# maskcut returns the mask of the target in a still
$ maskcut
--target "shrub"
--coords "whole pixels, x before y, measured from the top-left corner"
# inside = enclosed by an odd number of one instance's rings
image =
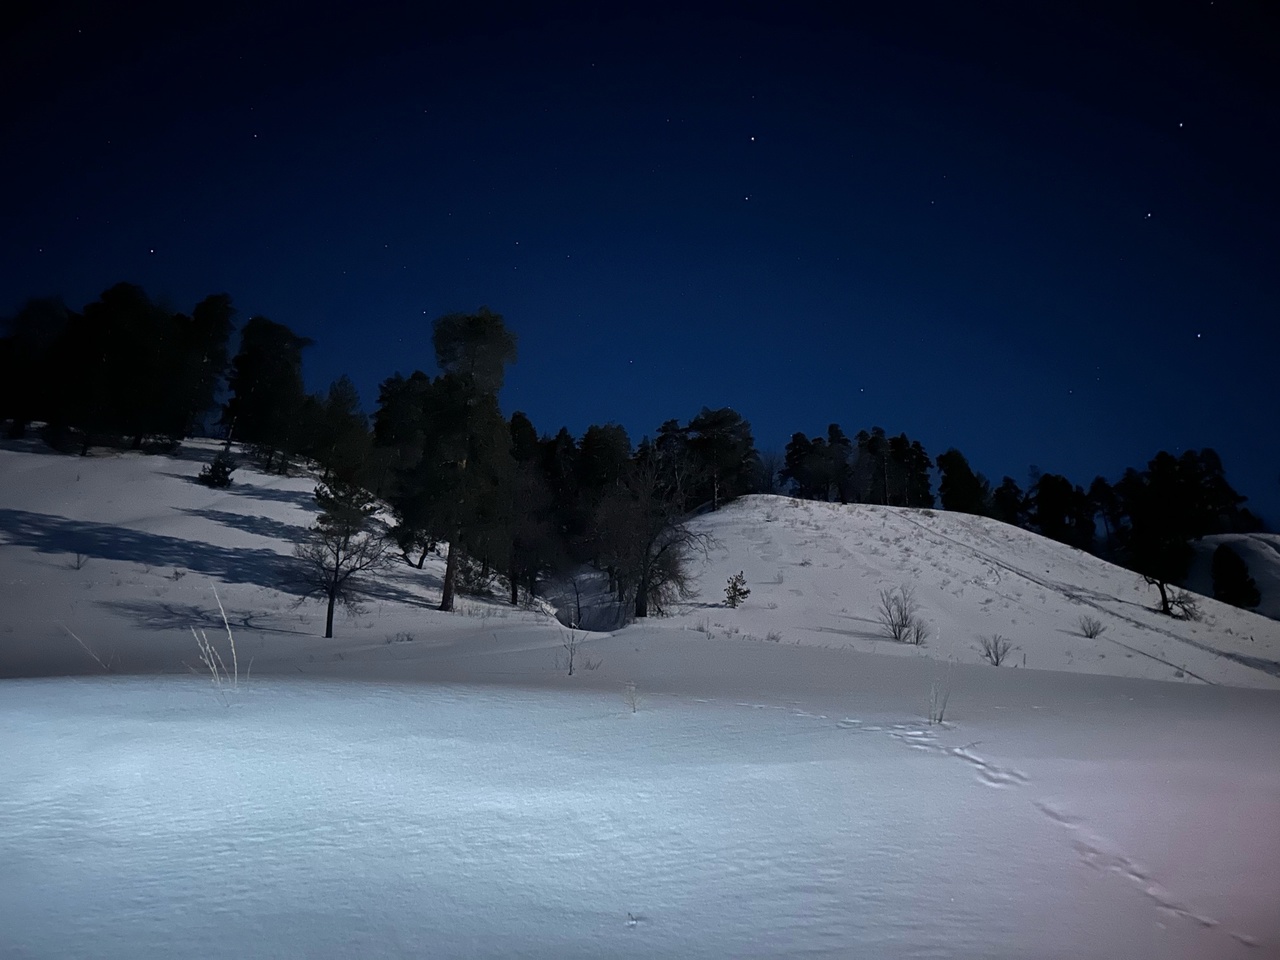
[[[231,475],[238,466],[231,455],[225,452],[220,452],[215,457],[213,461],[202,469],[197,479],[202,484],[212,488],[226,488],[232,484]]]
[[[980,637],[980,651],[984,659],[992,665],[999,667],[1013,648],[1011,641],[997,633],[990,636]]]
[[[1107,629],[1099,619],[1089,615],[1080,615],[1078,622],[1079,627],[1083,636],[1089,639],[1096,639]]]
[[[879,595],[880,603],[877,613],[879,621],[886,636],[894,642],[922,645],[928,634],[927,626],[919,616],[919,605],[915,598],[913,588],[905,585],[899,588],[881,590]]]

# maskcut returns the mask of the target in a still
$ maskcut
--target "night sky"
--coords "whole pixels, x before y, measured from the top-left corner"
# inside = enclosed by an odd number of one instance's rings
[[[520,336],[520,362],[509,372],[502,407],[527,412],[540,432],[618,421],[638,440],[668,418],[690,419],[703,406],[733,406],[752,423],[760,448],[781,450],[792,432],[821,433],[834,420],[850,434],[876,424],[920,440],[933,455],[955,445],[996,484],[1006,473],[1025,486],[1030,464],[1082,483],[1144,464],[1158,449],[1217,448],[1233,484],[1274,527],[1280,522],[1277,350],[1280,314],[1280,22],[1271,3],[954,3],[473,5],[178,4],[40,3],[4,17],[0,53],[0,316],[32,296],[58,294],[77,309],[123,279],[185,311],[210,292],[230,292],[243,319],[261,313],[317,341],[305,356],[311,390],[349,373],[371,412],[381,379],[433,366],[430,323],[441,314],[489,305]]]

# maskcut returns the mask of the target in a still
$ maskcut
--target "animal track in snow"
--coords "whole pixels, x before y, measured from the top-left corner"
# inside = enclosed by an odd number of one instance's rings
[[[1162,911],[1208,929],[1220,928],[1219,922],[1181,902],[1144,868],[1104,838],[1087,829],[1083,819],[1047,801],[1035,799],[1031,802],[1041,813],[1071,833],[1072,846],[1085,864],[1097,870],[1116,874],[1138,885],[1142,893]],[[974,753],[970,747],[949,747],[939,744],[933,731],[910,725],[897,724],[887,728],[863,726],[851,717],[838,722],[843,728],[867,731],[883,731],[913,749],[929,751],[962,760],[975,768],[980,781],[994,787],[1022,787],[1032,782],[1028,776],[1015,768],[998,765]],[[1236,931],[1224,931],[1240,944],[1257,948],[1263,945],[1256,937]]]
[[[1153,901],[1160,910],[1208,929],[1220,927],[1219,921],[1195,911],[1179,901],[1144,868],[1117,848],[1113,843],[1087,829],[1084,825],[1084,820],[1046,801],[1036,800],[1032,804],[1047,817],[1071,832],[1071,842],[1082,862],[1093,869],[1116,874],[1136,884],[1147,898]],[[1243,945],[1256,948],[1262,946],[1261,941],[1251,935],[1235,931],[1225,931],[1235,940]]]

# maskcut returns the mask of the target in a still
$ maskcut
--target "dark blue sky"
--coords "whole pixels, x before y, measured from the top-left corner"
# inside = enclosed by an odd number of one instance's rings
[[[520,337],[520,362],[509,373],[503,408],[525,410],[542,432],[619,421],[637,440],[667,418],[689,419],[702,406],[733,406],[753,423],[760,447],[781,449],[792,432],[820,433],[835,420],[850,434],[876,424],[921,440],[932,454],[954,445],[995,482],[1006,473],[1025,484],[1029,464],[1083,483],[1145,463],[1158,449],[1217,448],[1232,482],[1273,525],[1280,521],[1280,458],[1277,454],[1280,197],[1275,174],[1280,112],[1274,45],[1280,26],[1265,2],[1063,3],[752,4],[475,6],[286,3],[228,4],[216,13],[135,4],[33,4],[5,25],[0,72],[0,166],[7,194],[0,226],[0,315],[34,295],[60,294],[76,309],[118,280],[134,281],[183,310],[210,292],[230,292],[244,318],[261,313],[317,340],[305,359],[312,389],[349,373],[371,411],[378,382],[397,370],[433,369],[429,324],[440,314],[489,305]]]

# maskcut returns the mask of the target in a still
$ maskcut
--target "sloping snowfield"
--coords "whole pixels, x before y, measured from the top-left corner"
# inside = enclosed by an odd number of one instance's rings
[[[239,471],[230,491],[209,491],[191,481],[215,447],[193,443],[179,457],[63,457],[9,444],[0,455],[0,677],[0,721],[5,743],[0,795],[0,957],[748,957],[752,956],[1214,958],[1280,956],[1280,623],[1205,600],[1199,624],[1161,618],[1133,575],[1027,533],[967,516],[750,498],[701,521],[718,542],[700,568],[701,595],[672,617],[580,640],[574,677],[566,676],[566,632],[545,614],[467,598],[456,615],[435,612],[440,564],[394,570],[359,618],[338,620],[335,640],[321,641],[322,606],[296,606],[286,584],[290,542],[311,521],[310,482]],[[918,649],[884,641],[874,618],[879,590],[912,585],[932,636]],[[201,627],[230,656],[213,589],[231,620],[241,675],[235,690],[190,673],[198,654],[189,627]],[[1018,646],[1000,669],[982,663],[977,637],[998,632]],[[724,581],[742,569],[753,592],[741,609],[723,606]],[[1080,615],[1096,616],[1106,629],[1092,641],[1081,635]],[[930,698],[947,697],[945,723],[929,725]]]

